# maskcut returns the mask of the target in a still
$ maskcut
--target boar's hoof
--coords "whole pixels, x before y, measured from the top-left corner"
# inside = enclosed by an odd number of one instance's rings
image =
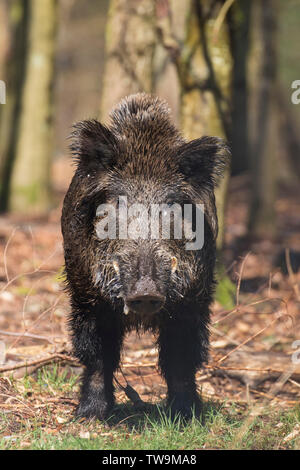
[[[109,411],[113,408],[104,403],[96,403],[98,404],[93,403],[93,404],[85,402],[80,402],[76,409],[75,413],[75,417],[79,419],[80,418],[88,418],[86,419],[96,418],[102,421],[108,418],[109,416]]]
[[[192,399],[188,398],[184,395],[177,395],[173,398],[168,400],[168,409],[172,420],[175,420],[179,418],[184,418],[185,420],[189,420],[193,418],[200,418],[202,410],[202,404],[200,398],[197,396]]]

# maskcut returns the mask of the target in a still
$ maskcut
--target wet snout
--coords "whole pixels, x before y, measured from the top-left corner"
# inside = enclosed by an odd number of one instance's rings
[[[155,313],[159,311],[163,305],[165,299],[161,296],[152,294],[145,294],[131,297],[127,299],[127,305],[130,311],[137,313],[144,314],[151,314]]]
[[[131,311],[140,314],[152,314],[158,312],[162,307],[166,298],[158,291],[154,282],[149,278],[146,277],[141,279],[137,282],[135,287],[125,300],[127,308]]]

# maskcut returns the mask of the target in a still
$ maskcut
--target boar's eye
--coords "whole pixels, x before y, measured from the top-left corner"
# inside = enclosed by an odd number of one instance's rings
[[[166,203],[168,206],[170,208],[175,205],[180,205],[183,209],[184,204],[191,204],[192,202],[188,196],[184,192],[180,192],[180,193],[172,195],[172,196],[167,198]]]
[[[171,207],[175,204],[181,204],[182,196],[182,194],[180,193],[169,193],[167,197],[165,203],[169,206],[167,207]]]

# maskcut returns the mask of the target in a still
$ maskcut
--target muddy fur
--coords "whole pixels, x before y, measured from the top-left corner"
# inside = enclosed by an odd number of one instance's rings
[[[214,287],[215,241],[217,234],[217,221],[214,194],[214,188],[225,167],[228,157],[228,149],[220,138],[206,136],[188,143],[172,124],[167,104],[163,101],[146,94],[128,96],[112,111],[110,125],[106,127],[97,121],[84,121],[75,125],[71,138],[71,149],[77,164],[76,171],[64,201],[62,216],[66,275],[71,304],[70,326],[75,354],[85,367],[80,402],[77,411],[78,416],[106,418],[114,403],[112,376],[119,365],[121,348],[125,333],[133,329],[151,330],[155,334],[159,351],[159,367],[168,387],[168,404],[173,414],[180,413],[188,417],[193,407],[198,414],[202,408],[196,391],[195,373],[207,359],[209,339],[209,309]],[[185,240],[150,240],[99,240],[95,227],[97,222],[96,209],[100,203],[112,203],[118,212],[118,199],[120,195],[126,195],[129,203],[142,203],[147,206],[153,203],[205,204],[205,243],[200,251],[186,251]],[[158,294],[166,299],[160,311],[150,315],[140,315],[131,311],[124,315],[124,305],[140,281],[146,287],[153,284]]]

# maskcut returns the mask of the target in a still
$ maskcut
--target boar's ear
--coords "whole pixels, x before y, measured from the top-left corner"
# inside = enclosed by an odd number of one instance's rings
[[[187,179],[191,180],[196,184],[211,190],[217,185],[219,180],[223,175],[225,169],[230,160],[230,151],[225,141],[220,138],[205,136],[203,137],[186,143],[181,146],[178,153],[180,170]]]
[[[116,151],[116,145],[117,145],[115,137],[109,129],[96,120],[85,120],[74,125],[72,133],[70,137],[71,141],[70,149],[78,164],[89,168],[109,168],[114,162]]]

